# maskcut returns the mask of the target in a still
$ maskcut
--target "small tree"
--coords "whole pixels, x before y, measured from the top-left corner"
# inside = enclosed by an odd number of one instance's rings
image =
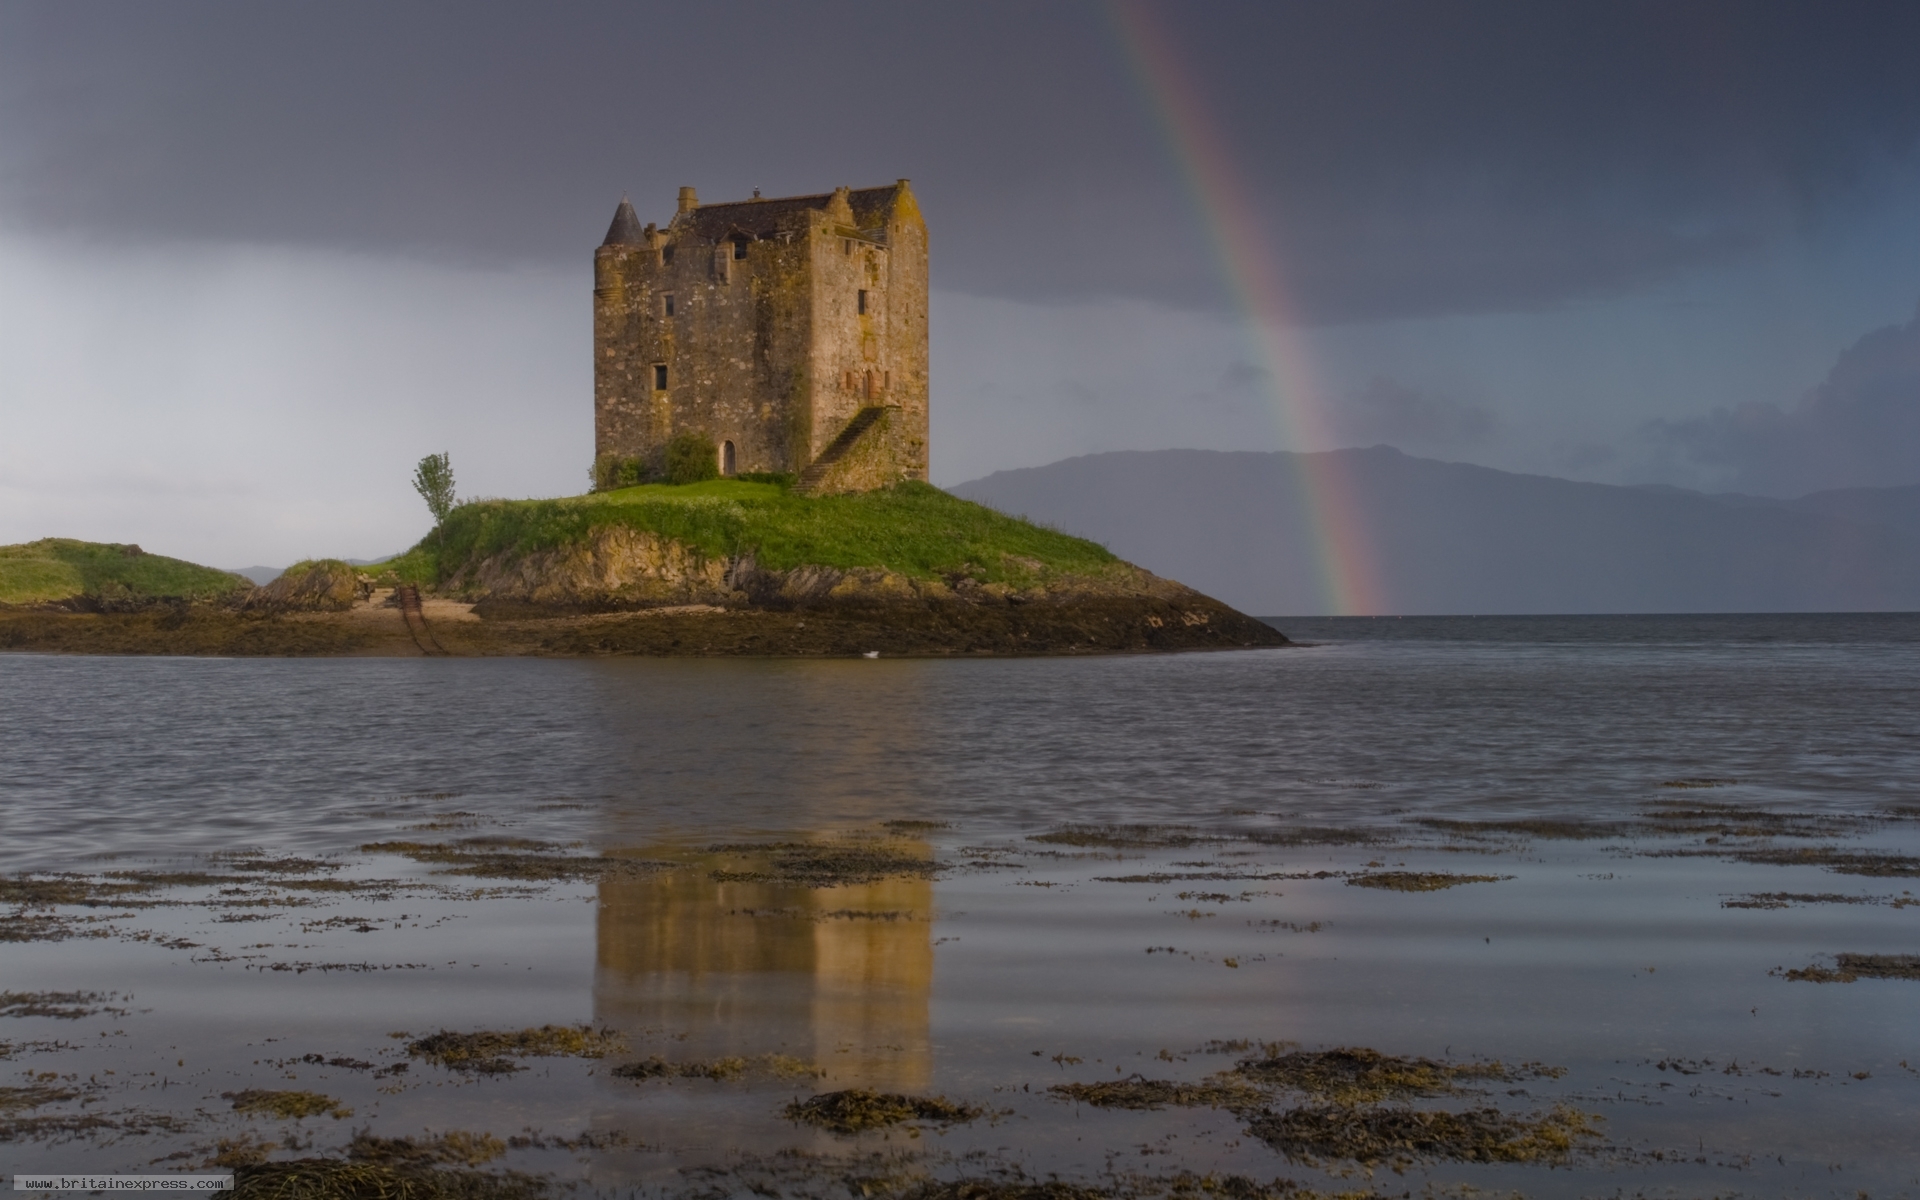
[[[687,484],[717,478],[719,474],[716,445],[708,438],[698,432],[684,431],[671,438],[665,453],[667,482],[674,484]]]
[[[437,524],[445,521],[455,505],[455,484],[448,453],[426,455],[418,464],[412,481],[415,488],[425,501]]]

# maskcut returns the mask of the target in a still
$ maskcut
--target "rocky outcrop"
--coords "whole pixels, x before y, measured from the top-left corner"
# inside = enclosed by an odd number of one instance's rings
[[[298,564],[268,584],[246,594],[239,606],[244,611],[267,612],[340,612],[348,610],[366,594],[358,573],[345,562],[327,560],[306,564]]]
[[[742,600],[728,580],[728,563],[706,557],[681,542],[644,531],[621,527],[602,527],[581,543],[521,554],[505,551],[457,571],[440,589],[499,612],[507,608],[586,612],[692,604],[723,604]]]
[[[807,565],[781,570],[762,568],[753,554],[713,558],[672,539],[623,527],[604,527],[575,545],[521,554],[502,553],[456,572],[441,589],[475,603],[475,612],[489,618],[560,616],[704,605],[739,611],[820,615],[868,627],[887,624],[914,634],[908,644],[917,652],[930,652],[943,641],[987,651],[1168,649],[1286,644],[1287,639],[1269,626],[1185,586],[1126,563],[1116,563],[1095,576],[1048,572],[1038,563],[1010,563],[1026,583],[985,582],[963,575],[925,580],[882,568],[841,568]]]

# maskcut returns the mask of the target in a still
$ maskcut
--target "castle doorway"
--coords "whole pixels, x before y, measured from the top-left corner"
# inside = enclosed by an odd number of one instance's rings
[[[736,474],[736,454],[735,445],[731,440],[727,440],[722,443],[720,468],[723,476],[732,476]]]

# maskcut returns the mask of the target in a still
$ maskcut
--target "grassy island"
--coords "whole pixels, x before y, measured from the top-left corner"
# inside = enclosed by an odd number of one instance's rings
[[[732,479],[680,485],[648,484],[559,499],[470,501],[456,507],[414,548],[384,563],[356,567],[338,559],[306,559],[263,588],[251,588],[239,577],[125,547],[50,540],[0,551],[0,649],[103,653],[351,655],[873,655],[1076,654],[1285,645],[1279,632],[1206,596],[1125,562],[1095,543],[996,512],[918,482],[863,493],[808,497],[779,482]]]
[[[784,571],[809,566],[837,569],[879,568],[915,580],[966,578],[979,582],[1028,587],[1056,574],[1098,577],[1123,563],[1102,546],[961,499],[928,484],[908,483],[879,491],[809,498],[774,483],[715,480],[687,485],[649,484],[561,499],[471,501],[455,509],[443,525],[406,554],[382,566],[404,581],[436,585],[458,576],[462,568],[502,556],[515,557],[591,543],[597,533],[617,529],[645,533],[675,542],[713,560],[726,560],[752,553],[762,569]]]

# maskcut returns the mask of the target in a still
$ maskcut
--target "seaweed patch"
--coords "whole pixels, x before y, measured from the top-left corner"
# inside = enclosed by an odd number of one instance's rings
[[[792,842],[721,844],[708,847],[715,854],[766,856],[760,864],[745,870],[715,869],[709,875],[717,882],[756,882],[818,888],[872,883],[899,877],[930,878],[946,868],[946,864],[882,841],[846,841],[828,842]]]
[[[1028,837],[1030,841],[1046,844],[1109,849],[1180,848],[1206,842],[1220,842],[1228,839],[1218,835],[1207,835],[1190,826],[1167,826],[1144,824],[1099,824],[1095,825],[1071,825]]]
[[[610,1029],[595,1030],[588,1026],[575,1027],[548,1025],[516,1031],[486,1031],[459,1033],[444,1030],[409,1043],[406,1053],[450,1069],[486,1074],[503,1074],[523,1069],[511,1060],[520,1057],[574,1057],[599,1058],[625,1050],[625,1037]]]
[[[1831,969],[1817,966],[1773,972],[1788,980],[1822,983],[1852,983],[1859,979],[1878,979],[1920,981],[1920,955],[1900,954],[1869,954],[1841,953],[1834,956],[1834,965]]]
[[[822,1073],[814,1064],[787,1055],[767,1054],[752,1058],[729,1056],[716,1059],[668,1062],[655,1056],[617,1066],[609,1072],[614,1077],[638,1080],[662,1078],[702,1078],[712,1080],[730,1080],[740,1078],[752,1071],[764,1072],[780,1078],[815,1077]]]
[[[1432,872],[1378,871],[1350,876],[1346,881],[1346,885],[1407,892],[1432,892],[1472,883],[1493,882],[1511,879],[1513,876]]]
[[[788,1104],[782,1112],[789,1120],[817,1126],[840,1134],[851,1134],[913,1121],[944,1123],[964,1123],[979,1117],[985,1111],[976,1106],[950,1101],[943,1097],[919,1097],[860,1089],[848,1089],[825,1093]]]
[[[1063,1098],[1097,1107],[1143,1110],[1157,1110],[1167,1106],[1184,1107],[1208,1107],[1232,1109],[1258,1105],[1264,1097],[1258,1090],[1239,1080],[1224,1079],[1195,1083],[1148,1079],[1137,1074],[1125,1079],[1094,1083],[1067,1083],[1050,1086],[1048,1092]]]
[[[222,1093],[222,1098],[231,1100],[234,1111],[250,1115],[263,1115],[285,1120],[297,1120],[312,1116],[329,1116],[336,1120],[352,1116],[354,1111],[331,1097],[309,1091],[249,1089],[237,1092]]]
[[[1365,1164],[1427,1160],[1518,1163],[1563,1161],[1583,1144],[1599,1139],[1593,1116],[1560,1105],[1545,1113],[1515,1116],[1490,1107],[1459,1112],[1329,1105],[1262,1114],[1249,1121],[1248,1132],[1292,1160],[1313,1164],[1325,1160],[1350,1160]]]
[[[442,1134],[411,1138],[381,1138],[364,1131],[358,1132],[346,1148],[347,1157],[353,1161],[417,1167],[444,1164],[478,1166],[505,1155],[508,1144],[496,1135],[455,1130]]]
[[[236,1166],[234,1200],[512,1200],[532,1200],[548,1193],[543,1181],[508,1171],[497,1174],[450,1168],[435,1169],[375,1162],[311,1158]]]
[[[436,874],[546,882],[594,880],[610,876],[627,876],[651,873],[676,865],[654,861],[574,854],[557,844],[517,838],[477,837],[450,843],[429,843],[402,841],[368,843],[359,847],[363,852],[397,854],[423,864],[441,864]]]
[[[1367,1104],[1390,1098],[1427,1097],[1457,1093],[1462,1081],[1514,1081],[1526,1078],[1558,1078],[1566,1069],[1528,1062],[1511,1068],[1500,1062],[1451,1063],[1424,1058],[1391,1056],[1365,1047],[1343,1047],[1325,1051],[1291,1051],[1242,1060],[1230,1073],[1259,1084],[1312,1094],[1338,1105]]]
[[[0,992],[0,1017],[39,1017],[66,1020],[76,1020],[104,1013],[119,1016],[126,1016],[130,1010],[110,1005],[108,1001],[116,999],[117,993],[77,992]]]

